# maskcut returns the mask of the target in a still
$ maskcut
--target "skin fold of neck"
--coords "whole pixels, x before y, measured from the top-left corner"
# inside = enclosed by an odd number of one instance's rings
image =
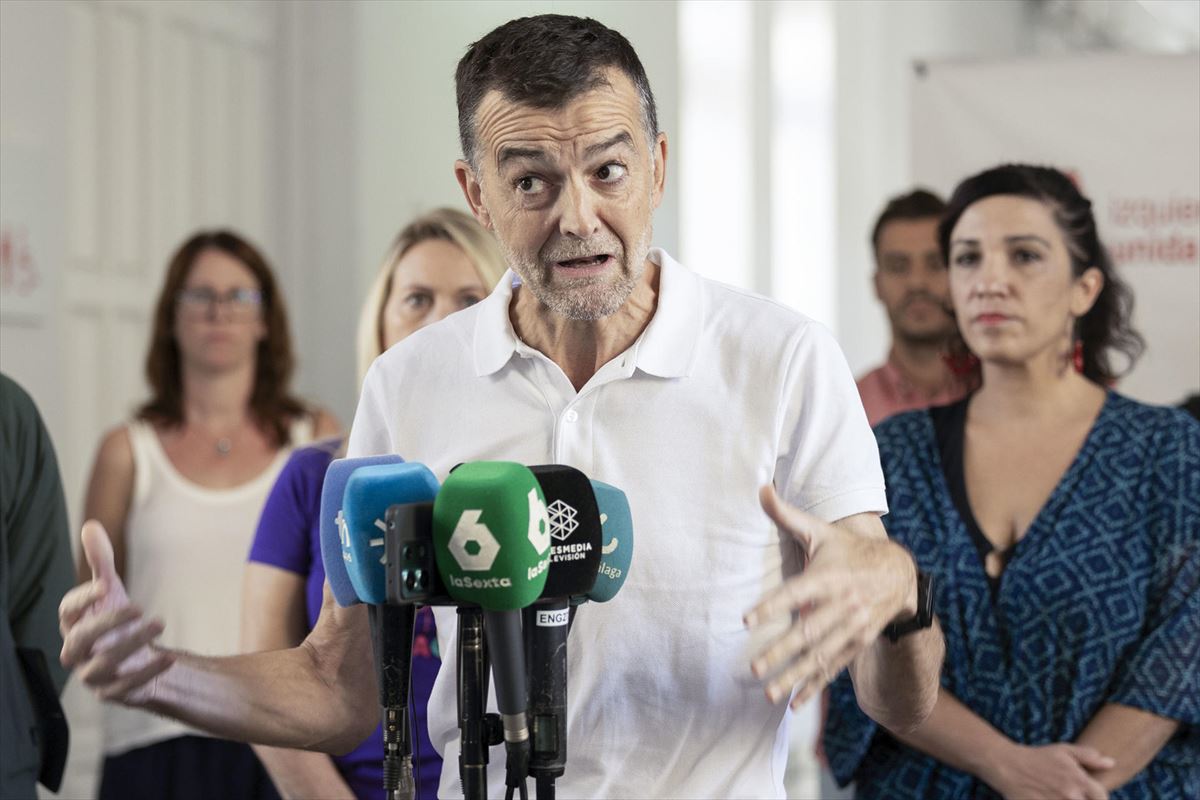
[[[628,298],[613,315],[594,320],[571,320],[555,313],[524,289],[518,289],[510,309],[510,317],[516,334],[523,342],[546,355],[562,369],[578,392],[604,364],[629,348],[645,330],[656,309],[659,283],[659,266],[648,260],[643,275]]]

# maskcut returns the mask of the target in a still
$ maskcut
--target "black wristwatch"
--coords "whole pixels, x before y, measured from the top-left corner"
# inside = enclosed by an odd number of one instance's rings
[[[932,627],[933,621],[933,600],[934,584],[932,576],[922,572],[918,569],[916,574],[917,578],[917,612],[912,618],[898,622],[891,623],[884,630],[884,635],[893,643],[897,642],[899,638],[907,634]]]

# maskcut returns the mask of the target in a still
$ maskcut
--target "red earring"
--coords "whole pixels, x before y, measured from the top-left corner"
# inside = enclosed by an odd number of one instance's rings
[[[1074,368],[1077,373],[1083,374],[1084,370],[1084,358],[1082,341],[1077,339],[1074,344],[1072,356],[1072,360]]]

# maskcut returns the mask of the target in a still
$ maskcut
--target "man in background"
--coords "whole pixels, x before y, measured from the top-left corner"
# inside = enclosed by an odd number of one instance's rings
[[[886,363],[858,379],[857,386],[872,427],[895,413],[950,403],[964,396],[973,384],[968,376],[955,374],[943,358],[949,338],[955,335],[955,322],[948,304],[948,284],[946,267],[939,254],[936,229],[945,201],[927,190],[917,189],[890,200],[876,221],[871,237],[875,261],[874,285],[876,294],[888,313],[892,342]]]
[[[35,797],[37,781],[55,792],[59,787],[66,756],[67,730],[57,699],[66,681],[67,671],[60,665],[58,655],[63,643],[57,623],[58,600],[75,583],[66,505],[54,450],[38,410],[29,395],[7,376],[0,374],[0,618],[0,741],[0,798]]]

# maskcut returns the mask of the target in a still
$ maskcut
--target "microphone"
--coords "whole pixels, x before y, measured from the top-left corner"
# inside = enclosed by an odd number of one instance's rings
[[[394,504],[386,512],[385,557],[387,568],[386,594],[388,603],[438,606],[455,605],[442,581],[436,565],[433,542],[433,502]]]
[[[468,462],[449,474],[434,503],[434,538],[436,563],[451,597],[459,602],[476,604],[484,609],[484,625],[493,664],[497,699],[503,726],[507,758],[506,777],[510,797],[515,787],[525,796],[525,777],[528,771],[529,745],[526,680],[520,610],[535,601],[544,589],[550,562],[551,535],[545,499],[536,478],[527,467],[511,462],[480,462]],[[481,765],[464,764],[464,775],[475,775]]]
[[[414,463],[393,463],[358,467],[345,483],[343,520],[346,535],[343,541],[348,576],[360,599],[368,603],[384,726],[383,786],[390,800],[412,800],[414,793],[409,722],[409,697],[415,605],[393,605],[386,602],[387,569],[385,544],[386,512],[394,504],[433,500],[438,490],[437,480],[425,465]]]
[[[327,579],[338,606],[347,607],[360,602],[357,592],[348,575],[343,547],[350,547],[345,533],[345,521],[342,512],[345,486],[354,470],[363,466],[403,463],[403,459],[396,455],[381,455],[358,458],[345,458],[333,460],[327,469],[323,484],[320,511],[320,537],[322,560]]]
[[[529,673],[529,712],[532,735],[530,774],[535,778],[538,800],[550,800],[554,794],[554,780],[564,774],[567,755],[567,645],[570,616],[570,597],[591,591],[601,564],[601,522],[596,497],[589,479],[578,469],[562,465],[531,466],[547,501],[552,543],[549,573],[540,600],[524,611],[526,656]]]
[[[425,465],[417,463],[393,463],[391,464],[361,466],[354,470],[345,484],[343,505],[345,524],[354,534],[345,539],[344,552],[348,552],[347,570],[358,597],[364,602],[380,606],[387,602],[386,523],[387,512],[392,505],[434,501],[439,489],[438,480]]]
[[[625,493],[618,488],[593,479],[591,483],[599,510],[602,542],[601,550],[601,561],[594,584],[584,598],[576,596],[575,600],[589,599],[598,602],[608,602],[619,592],[624,583],[630,569],[633,555],[633,528],[631,512]]]

